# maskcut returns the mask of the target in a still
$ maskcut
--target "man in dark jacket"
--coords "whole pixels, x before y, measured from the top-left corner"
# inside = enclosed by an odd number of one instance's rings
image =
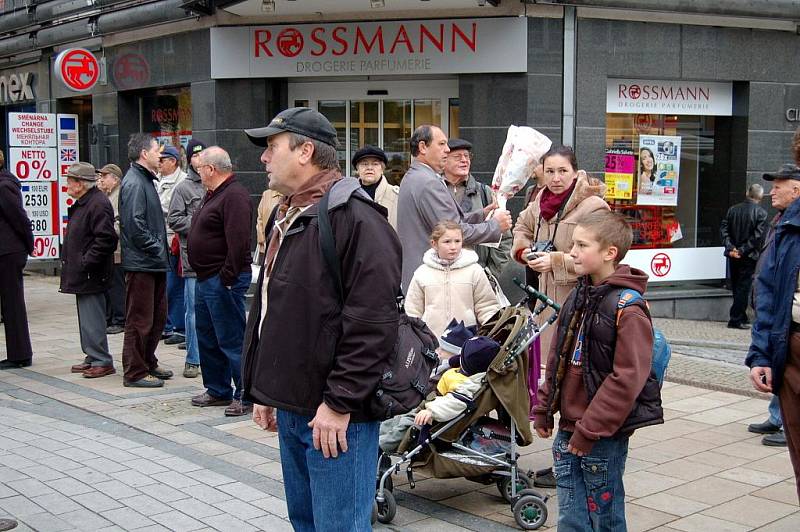
[[[246,319],[245,312],[245,296],[251,281],[251,253],[252,203],[247,190],[234,176],[229,155],[221,147],[213,146],[202,151],[197,169],[207,191],[200,207],[194,214],[188,236],[188,260],[197,277],[195,319],[203,383],[207,391],[191,399],[192,405],[201,407],[227,404],[225,415],[234,416],[249,414],[253,406],[248,402],[242,403],[241,370],[241,356]]]
[[[32,354],[24,296],[23,279],[22,273],[27,261],[27,256],[33,252],[33,237],[30,220],[22,206],[21,185],[14,175],[5,170],[4,154],[0,150],[0,301],[5,330],[7,359],[0,361],[0,369],[7,369],[31,366]]]
[[[205,194],[205,188],[197,171],[200,164],[200,154],[206,147],[203,143],[195,139],[191,139],[187,146],[187,155],[189,159],[189,165],[187,169],[187,177],[177,184],[173,191],[167,218],[167,225],[179,236],[181,273],[184,281],[185,337],[186,356],[183,375],[186,378],[196,378],[199,373],[200,363],[195,318],[195,303],[196,275],[188,261],[188,237],[191,226],[193,215],[200,205]]]
[[[67,172],[67,194],[77,201],[69,208],[69,222],[62,250],[61,292],[76,295],[81,348],[86,356],[83,363],[72,366],[72,373],[82,373],[85,378],[99,378],[116,373],[108,346],[106,331],[106,315],[105,292],[110,284],[113,271],[113,256],[118,240],[114,227],[114,214],[112,206],[105,194],[96,187],[97,178],[94,167],[90,163],[78,162],[70,166]]]
[[[379,421],[370,415],[367,406],[397,338],[398,314],[395,299],[400,286],[401,254],[399,240],[386,219],[386,209],[371,201],[356,179],[341,177],[336,157],[337,133],[328,120],[315,110],[301,107],[280,112],[266,127],[245,131],[254,144],[266,147],[260,159],[266,166],[270,188],[285,195],[267,235],[268,244],[248,322],[244,353],[243,382],[245,397],[255,402],[253,418],[262,428],[279,431],[284,484],[290,521],[296,530],[369,530],[377,466]],[[328,192],[328,213],[341,268],[343,302],[340,298],[321,254],[317,216],[319,200]]]
[[[773,244],[767,249],[756,280],[756,315],[750,347],[745,363],[751,368],[750,374],[751,382],[757,391],[778,394],[786,439],[795,476],[798,496],[800,501],[800,290],[798,282],[800,267],[800,178],[800,167],[786,163],[778,172],[765,174],[763,179],[774,182],[771,193],[772,207],[784,212],[775,231]]]
[[[122,266],[126,273],[126,319],[123,346],[124,385],[135,387],[162,387],[164,379],[172,378],[172,371],[160,368],[155,353],[166,319],[166,295],[167,247],[165,221],[154,183],[160,155],[158,143],[148,134],[140,133],[131,136],[128,146],[128,155],[132,165],[123,180],[120,192],[119,206]]]
[[[730,309],[728,328],[746,329],[749,322],[746,313],[754,274],[767,230],[767,213],[759,204],[763,197],[763,188],[758,184],[752,184],[748,190],[746,200],[730,208],[721,223],[720,231],[725,249],[725,254],[728,258],[731,289],[733,293],[733,303]]]

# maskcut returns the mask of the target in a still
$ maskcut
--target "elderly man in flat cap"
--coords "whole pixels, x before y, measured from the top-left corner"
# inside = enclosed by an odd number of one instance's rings
[[[800,501],[800,279],[798,275],[800,268],[800,190],[800,167],[793,164],[785,164],[777,172],[763,174],[764,179],[773,183],[770,194],[773,208],[783,212],[776,227],[772,244],[766,249],[755,284],[756,319],[753,325],[751,343],[745,363],[751,368],[750,375],[751,381],[756,390],[777,395],[779,399],[785,435],[794,472],[798,497]]]
[[[125,314],[125,285],[124,272],[121,266],[121,251],[119,244],[114,254],[114,265],[110,285],[106,293],[106,314],[107,334],[118,334],[124,332]],[[97,171],[97,188],[106,194],[114,211],[114,228],[118,238],[120,234],[119,219],[119,195],[122,173],[120,167],[115,164],[107,164]]]
[[[386,208],[388,212],[388,221],[393,228],[397,230],[397,206],[399,194],[399,186],[389,184],[384,174],[388,159],[384,151],[369,144],[356,151],[352,158],[352,164],[357,173],[363,189],[380,205]]]
[[[61,292],[76,295],[81,348],[85,355],[84,361],[71,367],[72,373],[82,373],[85,378],[103,377],[115,373],[112,356],[109,351],[106,333],[105,306],[105,292],[109,285],[114,264],[113,260],[118,241],[114,226],[114,211],[108,198],[96,187],[97,177],[94,167],[90,163],[79,162],[70,166],[67,172],[67,194],[77,201],[69,208],[69,222],[62,250]]]

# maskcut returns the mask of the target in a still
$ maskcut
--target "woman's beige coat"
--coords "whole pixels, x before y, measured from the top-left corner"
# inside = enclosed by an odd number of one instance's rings
[[[573,261],[569,255],[574,229],[580,219],[590,213],[600,210],[608,210],[609,206],[603,199],[606,187],[603,182],[595,178],[591,178],[580,172],[577,178],[577,183],[572,195],[568,200],[555,235],[557,214],[550,221],[544,220],[537,236],[537,228],[540,217],[540,207],[541,193],[521,212],[513,230],[512,258],[517,260],[517,250],[531,247],[535,240],[541,241],[553,240],[556,250],[550,254],[552,271],[539,275],[539,290],[560,304],[564,303],[568,295],[577,282]],[[542,335],[542,348],[546,358],[554,328],[550,328]],[[518,262],[526,264],[524,255]],[[541,316],[549,315],[549,311]]]
[[[423,257],[423,263],[415,272],[406,295],[405,310],[409,316],[421,318],[436,336],[440,337],[452,319],[463,320],[466,326],[483,324],[500,308],[495,295],[483,270],[478,264],[478,257],[475,251],[464,249],[459,258],[450,266],[446,267],[435,261],[435,250],[429,249]]]

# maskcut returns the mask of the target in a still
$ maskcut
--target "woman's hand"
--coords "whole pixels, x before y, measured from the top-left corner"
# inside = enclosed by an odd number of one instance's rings
[[[553,271],[551,258],[549,253],[543,253],[536,258],[532,260],[528,260],[527,264],[531,269],[540,273],[552,272]]]

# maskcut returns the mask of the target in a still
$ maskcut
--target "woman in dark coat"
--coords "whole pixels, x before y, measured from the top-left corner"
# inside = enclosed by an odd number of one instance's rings
[[[7,359],[0,361],[0,370],[30,366],[32,361],[32,352],[25,304],[22,273],[27,261],[27,256],[33,252],[33,237],[31,223],[22,205],[21,185],[14,175],[5,170],[4,153],[0,149],[0,303],[4,320]]]

